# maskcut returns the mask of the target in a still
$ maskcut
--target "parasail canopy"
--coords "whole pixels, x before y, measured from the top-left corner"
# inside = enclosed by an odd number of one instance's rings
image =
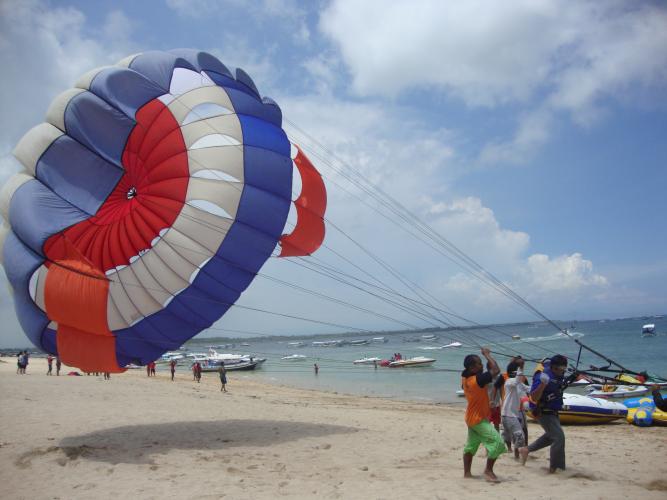
[[[144,364],[177,347],[222,317],[246,289],[281,239],[291,202],[293,166],[290,143],[282,127],[282,112],[273,100],[261,97],[252,79],[239,68],[233,73],[217,59],[204,52],[183,49],[166,52],[152,51],[128,57],[115,66],[92,70],[52,102],[45,121],[23,136],[14,153],[25,169],[7,182],[0,196],[0,209],[6,222],[0,236],[3,264],[13,291],[17,317],[28,338],[37,346],[86,371],[121,372],[129,363]],[[297,207],[299,221],[292,234],[283,237],[282,255],[309,255],[323,241],[326,193],[320,176],[300,150],[296,160],[305,185]]]

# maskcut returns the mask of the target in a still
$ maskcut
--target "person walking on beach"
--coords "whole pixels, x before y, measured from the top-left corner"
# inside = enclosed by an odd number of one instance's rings
[[[222,362],[219,368],[219,373],[221,384],[221,391],[223,392],[227,392],[226,389],[227,379],[226,374],[226,370],[224,364],[224,362]]]
[[[199,383],[200,383],[202,371],[202,368],[200,362],[196,362],[194,366],[194,370],[195,380]]]
[[[149,363],[150,369],[150,375],[154,377],[155,375],[156,377],[156,365],[155,361],[153,361]]]
[[[147,363],[146,368],[147,377],[150,377],[151,375],[151,366],[150,368],[151,362]]]
[[[60,358],[58,357],[56,357],[56,376],[59,376],[62,364]]]
[[[22,351],[17,354],[17,367],[16,374],[22,374],[23,366],[23,359],[24,361],[23,355],[23,351]]]
[[[493,470],[496,459],[507,450],[502,439],[489,421],[490,409],[488,391],[486,387],[500,371],[496,362],[492,357],[488,348],[481,348],[481,354],[488,360],[489,371],[483,372],[483,365],[480,357],[476,355],[467,355],[464,360],[464,369],[462,373],[462,386],[468,404],[465,416],[465,421],[468,428],[468,433],[463,455],[464,473],[464,478],[472,478],[471,469],[473,458],[481,443],[485,446],[487,453],[487,461],[484,473],[486,480],[490,482],[500,482]]]
[[[104,379],[105,380],[110,380],[110,372],[105,372],[103,373]]]
[[[177,362],[176,360],[172,359],[169,364],[170,366],[171,377],[171,381],[174,381],[175,373],[176,366]]]
[[[543,370],[535,372],[530,394],[530,405],[533,415],[537,418],[545,433],[528,446],[519,449],[521,460],[525,464],[529,453],[550,446],[550,463],[549,472],[554,473],[559,469],[565,470],[566,466],[565,453],[565,436],[561,426],[558,413],[563,405],[564,375],[567,368],[567,358],[558,354],[543,364]]]
[[[521,399],[528,394],[530,388],[527,384],[527,380],[522,371],[515,361],[511,361],[508,365],[507,370],[508,377],[503,384],[505,396],[501,408],[501,416],[505,443],[509,443],[508,450],[513,444],[515,458],[519,458],[519,448],[526,446],[527,440],[524,430],[525,422],[525,416],[522,406]]]
[[[53,356],[49,354],[47,357],[47,364],[48,368],[47,372],[47,376],[51,376],[52,375],[53,361]]]
[[[319,367],[317,363],[314,363],[314,371],[315,375],[318,375],[319,371]]]

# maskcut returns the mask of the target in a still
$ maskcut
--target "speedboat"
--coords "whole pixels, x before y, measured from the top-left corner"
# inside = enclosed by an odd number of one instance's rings
[[[227,371],[246,370],[253,370],[265,360],[249,357],[251,358],[246,358],[235,360],[226,361],[211,359],[204,360],[201,364],[202,372],[217,372],[224,362],[224,366]]]
[[[156,363],[168,363],[172,361],[173,360],[177,360],[175,361],[181,360],[185,358],[184,354],[180,352],[171,351],[165,353],[161,356],[159,360],[156,361]]]
[[[458,342],[453,342],[451,343],[446,345],[438,346],[429,346],[419,347],[419,349],[424,350],[439,350],[449,348],[457,348],[462,346],[462,343]]]
[[[370,344],[370,341],[365,339],[362,339],[358,340],[353,340],[349,341],[349,345],[355,346],[362,345],[366,345]]]
[[[428,366],[434,363],[436,360],[432,358],[427,358],[423,356],[418,356],[412,358],[396,360],[389,363],[388,366],[392,368],[403,367],[407,367]]]
[[[353,361],[353,364],[372,364],[379,363],[383,360],[377,357],[365,357],[360,359]]]
[[[436,340],[438,338],[437,335],[432,334],[428,334],[426,335],[422,335],[421,338],[426,341]]]
[[[291,347],[299,347],[299,348],[307,346],[305,342],[297,341],[295,342],[289,342],[287,345]]]
[[[375,343],[387,343],[388,341],[389,340],[385,337],[374,337],[376,338],[372,338],[372,342]]]
[[[656,336],[655,325],[656,324],[644,324],[642,328],[642,337],[651,337]]]
[[[306,359],[306,355],[297,354],[293,354],[291,355],[285,356],[281,358],[281,360],[292,361],[301,361]]]
[[[513,335],[510,337],[514,340],[519,340],[521,339],[520,335]]]

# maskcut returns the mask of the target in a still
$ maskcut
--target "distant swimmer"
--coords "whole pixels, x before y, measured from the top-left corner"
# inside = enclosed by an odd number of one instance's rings
[[[480,356],[470,354],[464,358],[464,370],[462,374],[462,387],[468,403],[465,416],[465,421],[468,428],[467,440],[463,451],[464,477],[469,478],[473,477],[471,471],[473,458],[482,443],[487,451],[487,461],[484,473],[486,480],[490,482],[500,482],[493,470],[496,459],[506,451],[506,447],[500,435],[489,421],[490,413],[489,396],[487,387],[500,372],[499,368],[496,362],[491,356],[489,349],[482,347],[481,352],[488,362],[489,370],[483,373],[483,366]]]

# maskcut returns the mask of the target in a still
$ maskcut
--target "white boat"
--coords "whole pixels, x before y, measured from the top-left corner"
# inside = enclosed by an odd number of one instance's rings
[[[299,348],[307,346],[306,345],[306,343],[301,341],[298,341],[294,342],[289,342],[287,345],[291,347],[299,347]]]
[[[290,361],[301,361],[306,359],[307,357],[304,355],[297,354],[293,354],[291,355],[285,356],[281,358],[281,360]]]
[[[366,339],[361,339],[357,340],[353,340],[349,341],[349,345],[355,346],[362,345],[366,345],[370,344],[370,341]]]
[[[512,335],[511,339],[512,338],[514,340],[519,340],[521,339],[520,335]]]
[[[656,336],[655,325],[656,324],[644,324],[642,328],[642,337],[651,337]]]
[[[432,334],[428,334],[426,335],[422,335],[421,338],[422,339],[426,341],[436,340],[438,338],[437,335]]]
[[[377,357],[366,357],[353,361],[354,364],[373,364],[378,363],[382,360],[381,359]]]
[[[159,360],[156,361],[156,363],[168,363],[172,361],[172,360],[176,360],[177,361],[185,358],[184,354],[180,352],[171,351],[165,353],[161,356]]]
[[[649,387],[644,386],[622,385],[602,386],[594,384],[591,391],[587,395],[594,398],[621,400],[634,397],[641,396],[649,392]]]
[[[333,340],[329,340],[331,341],[313,341],[312,344],[313,347],[330,347],[337,346],[339,345],[339,341]]]
[[[627,414],[627,408],[621,403],[575,394],[565,393],[563,396],[563,407],[559,412],[559,418],[561,423],[568,424],[597,424],[625,418]]]
[[[387,343],[388,341],[389,340],[385,337],[374,337],[376,338],[372,338],[372,342],[375,343]]]
[[[459,397],[465,397],[465,394],[463,389],[460,389],[456,391],[456,396]]]
[[[418,356],[411,358],[398,360],[390,362],[388,366],[392,368],[402,367],[406,367],[427,366],[433,364],[436,360],[432,358],[427,358],[423,356]]]
[[[419,349],[424,350],[439,350],[449,348],[457,348],[462,346],[462,343],[458,342],[453,342],[451,343],[446,345],[438,346],[429,346],[419,347]]]
[[[251,357],[238,360],[223,361],[221,360],[208,359],[201,362],[202,372],[217,372],[224,362],[224,366],[227,371],[246,370],[253,370],[262,363],[266,359],[256,359]]]

